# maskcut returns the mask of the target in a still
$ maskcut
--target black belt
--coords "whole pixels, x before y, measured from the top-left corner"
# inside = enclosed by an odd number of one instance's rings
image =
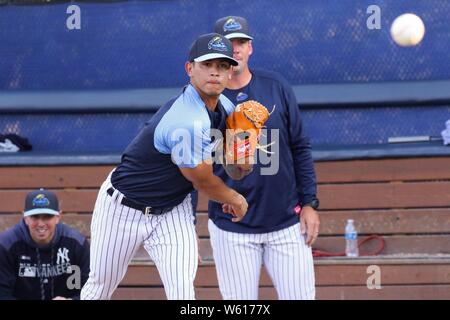
[[[161,208],[156,208],[148,206],[144,206],[124,197],[122,198],[121,204],[128,207],[141,211],[145,214],[161,215],[170,211],[174,208],[173,207]],[[107,193],[111,196],[112,196],[115,190],[115,189],[111,187],[107,191]]]

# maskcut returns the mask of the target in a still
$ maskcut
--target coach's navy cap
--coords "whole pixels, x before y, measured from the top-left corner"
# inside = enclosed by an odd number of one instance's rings
[[[25,208],[24,215],[25,217],[34,215],[43,214],[55,215],[59,215],[59,203],[57,197],[53,192],[44,189],[40,189],[31,192],[27,194],[25,202]]]
[[[223,58],[229,61],[231,65],[236,66],[239,64],[233,57],[233,51],[231,42],[228,39],[221,35],[216,33],[211,33],[202,35],[193,43],[190,49],[189,57],[189,61],[193,61],[200,62],[213,59]]]
[[[234,16],[227,16],[216,21],[215,26],[215,32],[224,35],[228,39],[241,38],[248,39],[252,40],[253,38],[249,32],[249,27],[246,19],[242,17]]]

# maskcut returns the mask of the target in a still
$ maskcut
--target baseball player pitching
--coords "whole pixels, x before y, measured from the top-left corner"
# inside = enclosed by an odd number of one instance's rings
[[[231,74],[231,67],[238,64],[233,57],[231,42],[220,34],[207,34],[201,36],[193,43],[185,66],[190,82],[178,97],[165,104],[150,120],[125,150],[120,165],[111,172],[100,188],[94,209],[91,230],[91,258],[89,278],[81,292],[81,299],[109,299],[126,273],[127,267],[139,247],[143,245],[159,271],[168,299],[195,299],[194,282],[198,261],[198,251],[190,193],[195,189],[201,191],[212,200],[227,204],[235,222],[240,221],[246,213],[248,205],[244,197],[224,184],[222,180],[213,174],[211,159],[213,146],[210,132],[213,128],[225,130],[226,116],[234,110],[234,105],[221,94],[228,82]]]
[[[318,236],[319,218],[316,210],[319,204],[316,195],[316,180],[311,151],[311,146],[302,129],[301,117],[295,96],[287,81],[277,74],[272,72],[249,69],[248,61],[253,51],[252,41],[247,22],[244,18],[231,16],[217,20],[214,30],[232,41],[234,57],[240,64],[233,68],[233,75],[224,93],[231,101],[238,104],[250,100],[255,100],[266,106],[276,106],[266,124],[269,133],[274,129],[278,130],[277,147],[265,151],[278,150],[278,154],[271,154],[271,161],[278,161],[278,173],[271,175],[261,175],[261,165],[256,162],[251,173],[241,181],[230,179],[222,168],[215,166],[215,173],[223,179],[227,185],[244,195],[250,204],[248,214],[238,223],[233,223],[225,212],[232,212],[233,208],[213,202],[209,203],[209,229],[220,289],[223,299],[257,299],[261,267],[263,263],[271,277],[280,299],[315,299],[315,281],[311,245]],[[299,205],[303,208],[299,216]]]

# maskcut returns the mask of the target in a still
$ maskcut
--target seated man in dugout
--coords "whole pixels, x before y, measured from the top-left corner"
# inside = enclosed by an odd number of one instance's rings
[[[52,300],[79,299],[81,288],[88,278],[89,272],[89,243],[84,236],[72,228],[60,222],[61,218],[61,213],[57,196],[51,191],[40,189],[31,192],[26,196],[25,203],[24,218],[16,225],[0,234],[0,300],[7,300],[17,299],[24,300]]]

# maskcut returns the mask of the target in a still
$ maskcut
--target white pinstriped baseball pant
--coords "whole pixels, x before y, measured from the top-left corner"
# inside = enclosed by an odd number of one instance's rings
[[[210,219],[208,225],[219,285],[223,300],[257,300],[261,267],[263,262],[278,294],[278,298],[282,300],[315,300],[315,281],[313,260],[311,248],[305,244],[305,237],[301,234],[299,223],[287,228],[278,231],[260,234],[245,234],[225,231],[217,227]]]
[[[165,292],[168,299],[195,299],[194,287],[193,283],[196,275],[198,264],[198,245],[195,231],[194,220],[190,194],[186,197],[182,203],[175,207],[170,212],[160,215],[145,215],[140,211],[121,205],[123,195],[116,190],[112,196],[107,195],[107,190],[111,187],[110,174],[101,187],[95,205],[91,226],[90,272],[89,278],[81,291],[81,300],[89,300],[110,299],[113,293],[125,275],[128,265],[138,249],[142,244],[156,265],[165,288]]]

